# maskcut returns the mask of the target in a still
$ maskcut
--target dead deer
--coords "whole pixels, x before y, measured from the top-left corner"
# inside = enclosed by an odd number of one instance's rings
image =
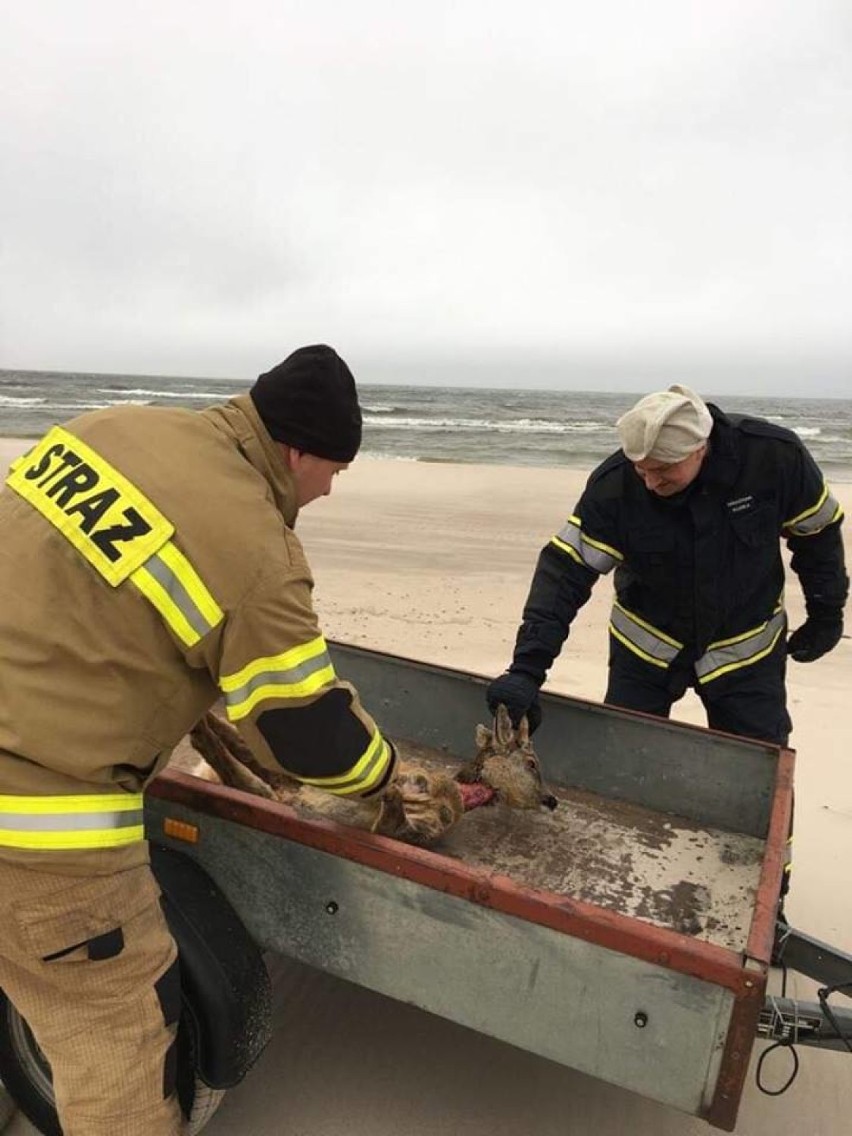
[[[538,759],[533,749],[526,717],[522,718],[517,729],[513,728],[507,708],[500,703],[492,730],[481,724],[476,727],[477,753],[473,760],[455,776],[460,783],[481,783],[493,789],[497,799],[512,808],[533,809],[543,806],[551,810],[557,807],[558,799],[545,789]]]
[[[207,780],[217,779],[227,786],[288,804],[294,804],[299,793],[323,812],[333,812],[339,820],[345,816],[349,823],[414,844],[430,845],[460,819],[465,809],[464,791],[449,775],[431,770],[400,767],[394,781],[377,801],[346,801],[306,786],[286,773],[269,770],[256,761],[236,729],[209,711],[190,732],[190,741],[202,758],[192,773]]]
[[[544,791],[539,765],[531,744],[525,718],[515,732],[505,707],[500,705],[493,730],[479,724],[476,728],[477,756],[453,778],[441,772],[401,765],[394,782],[376,802],[352,802],[330,798],[328,794],[305,786],[283,771],[271,771],[258,763],[236,730],[210,711],[191,730],[190,741],[202,759],[192,773],[208,780],[217,779],[227,786],[290,805],[308,796],[321,812],[334,811],[337,819],[415,844],[431,845],[466,812],[496,799],[513,808],[556,807],[556,798]]]

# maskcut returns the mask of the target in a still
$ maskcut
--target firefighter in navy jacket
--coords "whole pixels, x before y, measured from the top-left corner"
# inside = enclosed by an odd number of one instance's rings
[[[703,702],[711,728],[785,745],[791,728],[785,697],[785,657],[807,663],[830,651],[841,639],[848,586],[840,527],[843,514],[813,459],[794,433],[762,419],[727,415],[685,387],[675,386],[644,398],[617,422],[622,448],[593,471],[574,513],[540,553],[509,670],[490,684],[487,694],[490,707],[505,703],[516,720],[526,712],[534,726],[540,717],[537,692],[568,634],[570,625],[600,576],[615,570],[615,594],[610,623],[609,680],[605,702],[663,717],[690,686]],[[786,542],[805,597],[807,621],[787,639],[781,540]]]

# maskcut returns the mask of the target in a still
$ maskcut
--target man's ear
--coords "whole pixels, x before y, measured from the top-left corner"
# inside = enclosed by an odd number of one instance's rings
[[[288,469],[295,474],[301,468],[303,452],[292,446],[282,443],[278,443],[281,454]]]

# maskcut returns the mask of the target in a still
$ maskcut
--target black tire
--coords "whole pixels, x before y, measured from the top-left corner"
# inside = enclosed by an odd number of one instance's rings
[[[0,989],[0,1080],[21,1111],[44,1136],[63,1136],[56,1112],[50,1067],[25,1020]],[[186,1136],[193,1136],[201,1131],[217,1109],[225,1091],[210,1089],[195,1073],[193,1056],[194,1050],[193,1032],[188,1014],[183,1014],[178,1033],[178,1094],[182,1111],[187,1120]]]

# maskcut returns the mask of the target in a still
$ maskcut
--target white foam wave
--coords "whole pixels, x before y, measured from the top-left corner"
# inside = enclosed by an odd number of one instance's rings
[[[816,437],[820,436],[822,432],[819,427],[803,427],[791,426],[790,428],[801,437]]]
[[[134,397],[172,399],[209,399],[215,401],[221,401],[233,396],[221,391],[214,393],[194,390],[190,391],[160,390],[141,388],[106,388],[97,388],[97,393],[109,395],[135,396],[130,398],[123,398],[112,403],[109,405],[118,405],[122,402],[134,402]]]
[[[406,430],[451,430],[461,432],[534,433],[564,434],[579,433],[596,433],[612,428],[607,424],[596,422],[567,422],[563,423],[528,418],[502,421],[474,419],[402,417],[389,420],[382,418],[372,418],[367,414],[364,419],[366,425]]]
[[[390,460],[402,462],[416,462],[420,460],[417,456],[395,454],[383,451],[375,450],[361,450],[358,456],[373,459]]]
[[[88,400],[84,402],[71,402],[65,403],[42,400],[43,404],[51,413],[60,412],[78,415],[94,410],[104,409],[114,406],[139,405],[150,405],[143,400],[101,401]]]
[[[370,405],[361,403],[362,409],[365,413],[388,414],[393,413],[399,409],[399,406],[378,404]]]
[[[21,407],[28,407],[46,405],[48,401],[46,398],[10,396],[4,395],[0,395],[0,406]]]

